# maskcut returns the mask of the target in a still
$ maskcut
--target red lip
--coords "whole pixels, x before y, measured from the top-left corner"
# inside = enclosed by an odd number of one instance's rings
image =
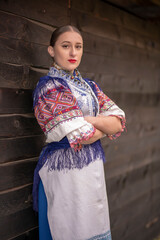
[[[77,61],[74,59],[69,59],[68,61],[71,63],[75,63]]]

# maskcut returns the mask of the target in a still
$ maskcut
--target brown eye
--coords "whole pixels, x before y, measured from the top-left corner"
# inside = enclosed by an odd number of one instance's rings
[[[81,45],[77,45],[76,47],[77,49],[81,49],[83,47]]]
[[[64,48],[69,48],[69,45],[65,45],[67,44],[61,46]]]

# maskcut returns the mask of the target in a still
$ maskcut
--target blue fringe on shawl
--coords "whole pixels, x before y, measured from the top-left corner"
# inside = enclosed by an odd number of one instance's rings
[[[40,180],[39,172],[41,168],[42,168],[44,164],[48,167],[48,171],[56,170],[60,171],[66,169],[72,169],[76,168],[81,169],[86,166],[87,166],[98,158],[104,161],[105,163],[105,156],[100,140],[97,141],[89,145],[84,145],[82,149],[82,150],[75,152],[74,153],[73,159],[68,158],[64,160],[63,155],[62,153],[55,163],[54,155],[53,155],[56,150],[61,149],[66,149],[70,148],[70,145],[68,141],[67,137],[65,137],[59,142],[52,142],[48,144],[43,148],[41,153],[36,167],[34,173],[34,181],[32,194],[33,196],[33,206],[34,210],[38,212],[38,188]],[[82,154],[79,152],[84,150],[85,154]],[[73,148],[72,151],[74,151]]]
[[[48,170],[50,171],[55,170],[60,170],[77,168],[80,169],[92,162],[98,158],[103,159],[101,160],[105,161],[105,157],[103,149],[100,140],[97,141],[89,145],[84,145],[83,148],[86,154],[85,155],[81,154],[80,156],[79,152],[78,152],[74,154],[74,159],[71,160],[69,157],[67,160],[63,161],[63,157],[59,157],[58,162],[56,159],[56,164],[53,157],[52,156],[55,151],[59,149],[66,149],[70,148],[70,145],[67,138],[66,137],[61,140],[62,141],[57,142],[53,142],[49,143],[43,148],[41,153],[36,167],[34,173],[33,189],[32,193],[33,197],[33,209],[38,212],[38,190],[40,179],[39,172],[42,167],[44,164],[48,166]],[[64,87],[64,92],[66,87],[70,89],[68,85],[65,80],[61,78],[48,76],[45,76],[41,78],[40,79],[33,93],[33,108],[37,105],[39,97],[43,97],[47,92],[47,88],[45,88],[46,84],[50,81],[52,82],[57,90],[63,91],[57,84],[56,86],[56,82],[61,83]],[[84,79],[90,86],[94,92],[97,97],[97,93],[95,87],[94,82],[88,79]]]

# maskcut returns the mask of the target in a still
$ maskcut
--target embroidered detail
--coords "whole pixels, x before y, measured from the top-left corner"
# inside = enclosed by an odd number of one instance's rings
[[[112,240],[111,236],[111,232],[109,231],[106,232],[106,233],[98,235],[88,239],[86,240]]]
[[[53,89],[48,90],[46,94],[40,98],[39,97],[38,103],[35,107],[35,115],[39,124],[44,132],[46,133],[52,129],[60,124],[61,124],[66,121],[66,122],[74,118],[81,117],[83,116],[82,112],[77,105],[77,101],[76,99],[69,90],[64,92],[65,91],[59,92],[61,91],[57,91],[55,88]]]
[[[85,141],[91,138],[94,134],[96,130],[95,127],[88,123],[89,124],[87,124],[76,130],[75,130],[67,135],[67,137],[69,141],[71,147],[74,148],[75,151],[80,150],[82,147],[81,142],[84,141]]]
[[[65,80],[74,80],[76,78],[80,83],[82,79],[82,77],[80,73],[76,68],[72,74],[71,72],[61,69],[57,69],[57,67],[55,66],[53,67],[51,67],[49,71],[48,76],[57,77],[59,77]]]
[[[104,94],[102,90],[101,91],[97,84],[93,82],[95,86],[96,91],[98,100],[99,102],[100,109],[100,113],[102,113],[106,111],[115,104],[109,97]]]
[[[46,126],[43,129],[43,131],[47,133],[48,132],[54,128],[55,128],[59,125],[57,124],[62,124],[63,122],[67,122],[78,117],[82,117],[83,116],[81,111],[78,109],[73,109],[70,111],[68,110],[64,110],[67,112],[62,113],[64,112],[59,112],[55,118],[53,119],[54,118],[48,119],[46,120],[44,125]]]
[[[119,132],[115,134],[111,135],[107,135],[108,138],[112,140],[116,139],[117,138],[121,135],[122,131],[123,133],[126,128],[125,123],[126,125],[126,119],[124,117],[116,115],[109,115],[111,116],[115,116],[121,120],[122,128],[123,129]]]
[[[55,89],[57,91],[63,91],[63,92],[68,89],[69,91],[69,87],[65,80],[61,79],[63,78],[56,77],[44,76],[45,77],[41,77],[34,91],[33,92],[33,107],[34,107],[38,104],[39,98],[44,97],[47,92],[47,91],[51,89]]]
[[[100,106],[100,113],[102,113],[108,110],[110,110],[108,109],[114,105],[114,102],[106,96],[105,95],[106,99],[106,101],[104,98]]]
[[[78,102],[78,105],[80,102],[81,108],[81,109],[85,116],[86,109],[88,109],[86,115],[90,115],[97,116],[95,115],[99,113],[99,105],[98,100],[94,91],[95,91],[94,84],[91,84],[92,81],[91,80],[83,79],[81,75],[77,69],[74,70],[73,74],[67,72],[61,69],[59,71],[53,67],[51,67],[49,72],[48,75],[52,77],[54,77],[56,73],[56,75],[64,79],[67,83],[71,91],[76,98]]]

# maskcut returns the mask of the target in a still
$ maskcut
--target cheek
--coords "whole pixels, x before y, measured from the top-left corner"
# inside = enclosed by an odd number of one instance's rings
[[[83,53],[82,51],[80,54],[79,52],[79,61],[81,61],[81,60]]]
[[[61,62],[64,60],[64,53],[61,51],[57,50],[55,53],[54,59],[56,60],[54,61]]]

